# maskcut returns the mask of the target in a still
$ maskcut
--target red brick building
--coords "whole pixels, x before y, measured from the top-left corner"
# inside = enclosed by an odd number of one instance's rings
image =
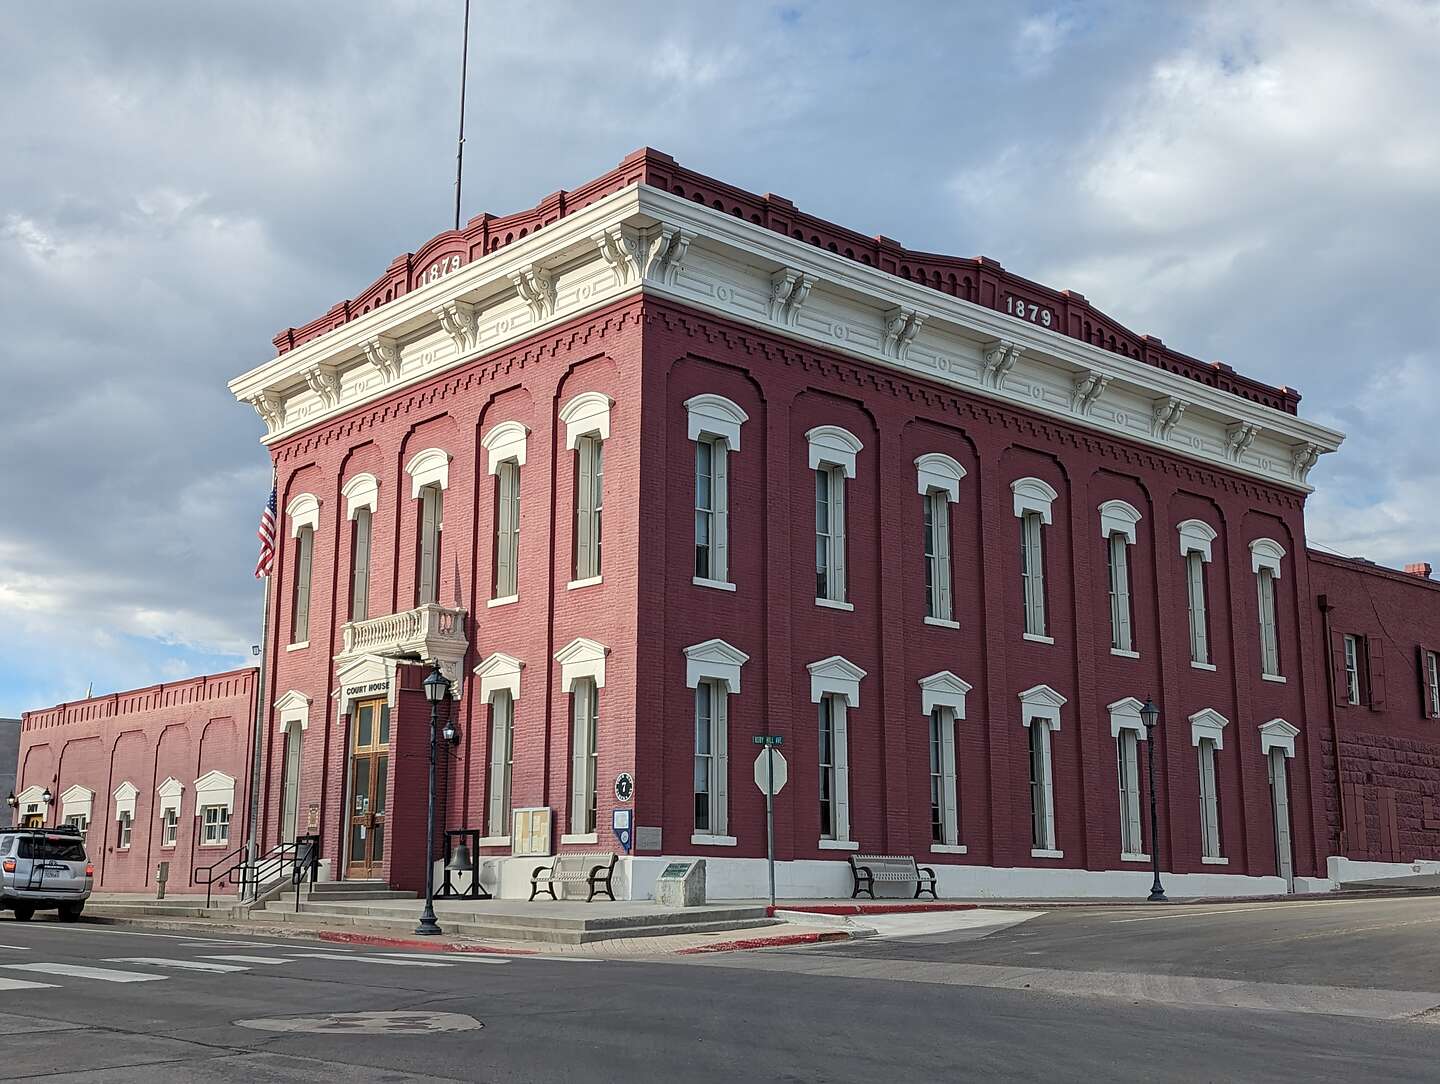
[[[624,863],[629,892],[644,896],[665,857],[706,856],[711,895],[759,895],[764,884],[764,805],[750,778],[754,734],[782,734],[791,780],[776,802],[776,841],[783,894],[849,892],[845,856],[855,850],[911,853],[939,869],[941,893],[1132,893],[1149,883],[1142,700],[1159,704],[1160,851],[1177,893],[1326,888],[1336,837],[1323,623],[1303,526],[1309,468],[1342,437],[1298,416],[1299,395],[1186,356],[1118,325],[1080,296],[1024,281],[991,260],[939,257],[813,219],[779,196],[744,193],[644,149],[592,183],[505,218],[484,215],[397,260],[362,295],[275,339],[280,354],[230,384],[263,417],[277,477],[282,531],[265,664],[263,843],[314,828],[335,874],[415,886],[422,874],[426,724],[419,660],[436,660],[452,680],[460,743],[440,764],[444,826],[482,830],[487,881],[520,892],[535,854],[617,848],[612,816],[633,809],[634,848]]]
[[[168,892],[184,892],[196,888],[196,871],[229,856],[242,844],[249,791],[250,739],[254,731],[257,670],[250,668],[86,699],[22,715],[15,818],[18,823],[48,826],[71,824],[84,830],[99,891],[153,891],[157,864],[169,862]]]

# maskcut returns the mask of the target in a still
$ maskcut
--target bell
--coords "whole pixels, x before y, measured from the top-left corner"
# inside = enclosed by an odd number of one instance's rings
[[[465,838],[461,837],[456,844],[446,868],[453,871],[470,871],[472,867],[472,857]]]

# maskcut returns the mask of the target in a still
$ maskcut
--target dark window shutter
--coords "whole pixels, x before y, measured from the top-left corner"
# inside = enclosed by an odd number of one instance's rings
[[[1369,682],[1369,705],[1372,710],[1381,711],[1386,708],[1386,692],[1384,662],[1384,641],[1377,637],[1366,637],[1365,644]]]
[[[1417,645],[1416,650],[1417,672],[1418,671],[1421,714],[1422,718],[1432,718],[1431,705],[1431,691],[1429,669],[1427,665],[1426,650],[1423,645]]]

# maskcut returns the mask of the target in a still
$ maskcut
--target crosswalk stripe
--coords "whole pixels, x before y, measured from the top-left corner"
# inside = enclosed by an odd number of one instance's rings
[[[0,950],[25,951],[30,951],[29,947],[25,946],[11,945],[6,945],[0,944]]]
[[[124,983],[156,981],[163,981],[166,976],[111,969],[106,969],[54,962],[0,965],[3,969],[93,979],[99,981]]]
[[[265,957],[246,955],[207,955],[198,957],[203,960],[210,960],[235,963],[254,964],[263,964],[274,965],[292,963],[293,959],[286,957]]]
[[[0,991],[10,990],[29,989],[56,988],[54,984],[43,983],[0,977]]]
[[[248,967],[231,964],[208,962],[197,960],[162,958],[132,957],[128,958],[108,958],[106,963],[116,963],[139,964],[215,973],[228,973],[249,971]]]
[[[510,959],[503,957],[490,955],[453,953],[444,954],[444,960],[437,960],[435,953],[422,954],[418,953],[378,953],[379,957],[410,960],[420,960],[441,963],[446,965],[457,962],[488,964],[510,964]]]
[[[365,962],[398,966],[423,967],[447,967],[452,966],[447,963],[400,959],[389,959],[376,955],[347,955],[327,953],[300,953],[295,955],[303,958],[332,960],[356,962]]]

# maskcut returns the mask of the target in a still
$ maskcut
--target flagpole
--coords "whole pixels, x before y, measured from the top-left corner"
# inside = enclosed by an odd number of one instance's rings
[[[461,184],[463,173],[463,159],[466,81],[468,65],[468,30],[470,7],[470,0],[465,0],[463,41],[462,46],[462,67],[460,88],[459,133],[457,148],[457,177],[455,185],[455,201],[454,230],[459,231],[461,224]]]
[[[252,731],[252,746],[250,796],[246,856],[254,881],[249,891],[257,898],[259,893],[258,866],[258,847],[260,792],[263,777],[265,714],[266,693],[265,688],[265,668],[268,646],[268,621],[273,570],[273,556],[271,570],[264,578],[260,648],[255,715]],[[272,466],[272,495],[279,480]],[[246,890],[242,884],[242,899]]]

